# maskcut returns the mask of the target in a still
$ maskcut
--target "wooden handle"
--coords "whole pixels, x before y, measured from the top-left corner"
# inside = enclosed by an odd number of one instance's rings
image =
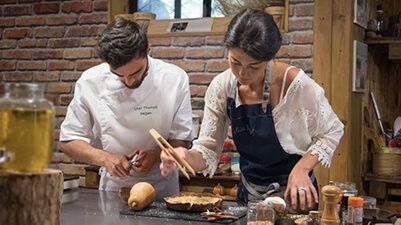
[[[167,148],[169,147],[173,148],[168,143],[156,130],[152,129],[150,129],[149,132],[154,139],[158,145],[166,154],[172,158],[173,158],[174,162],[188,180],[190,180],[190,177],[183,166],[180,163],[177,159],[179,159],[184,160],[172,149],[174,151],[170,151],[172,150]],[[162,141],[167,142],[168,145],[165,145],[167,144]]]
[[[189,170],[194,176],[196,175],[194,170],[183,158],[179,156],[171,145],[161,136],[159,137],[159,141],[163,144],[167,146],[166,150],[167,149],[173,156],[173,157],[177,159],[177,161],[185,167],[189,169]]]

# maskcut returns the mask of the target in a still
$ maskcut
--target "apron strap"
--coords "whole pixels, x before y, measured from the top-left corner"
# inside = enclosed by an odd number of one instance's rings
[[[281,185],[277,182],[272,183],[267,186],[268,187],[263,186],[259,186],[254,184],[250,184],[246,179],[242,172],[241,175],[241,182],[244,186],[248,193],[248,200],[263,200],[270,196],[272,194],[280,190]],[[312,183],[314,184],[316,179],[313,172],[309,175]],[[256,188],[264,191],[263,195],[252,186],[255,186]]]
[[[271,79],[272,73],[271,75],[272,70],[271,65],[271,61],[269,61],[266,68],[264,78],[263,90],[262,105],[262,109],[265,114],[267,111],[267,106],[269,102],[270,90]],[[237,87],[237,83],[238,83],[236,78],[233,79],[230,96],[233,99],[235,99],[236,95]]]
[[[254,189],[250,183],[248,183],[248,182],[242,172],[241,174],[241,181],[245,188],[248,192],[248,199],[258,199],[263,200],[270,196],[273,193],[279,190],[280,186],[281,185],[277,182],[269,184],[267,187],[260,187],[266,190],[264,194],[259,193],[255,188]]]
[[[270,90],[271,77],[272,75],[271,61],[269,61],[265,71],[264,81],[263,88],[262,106],[262,109],[265,114],[267,111],[267,106],[269,102]]]

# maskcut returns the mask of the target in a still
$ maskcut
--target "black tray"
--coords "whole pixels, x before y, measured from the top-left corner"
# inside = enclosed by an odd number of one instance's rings
[[[230,224],[237,219],[226,219],[211,221],[207,221],[207,219],[201,217],[200,212],[185,212],[169,210],[166,205],[164,201],[154,201],[151,205],[144,209],[140,211],[134,211],[127,207],[127,208],[120,210],[120,214],[124,215],[128,215],[148,217],[155,217],[175,219],[197,221],[207,222],[211,222],[225,224]],[[234,215],[240,218],[246,215],[247,211],[247,206],[240,206],[231,204],[227,204],[223,202],[222,210],[227,213]]]

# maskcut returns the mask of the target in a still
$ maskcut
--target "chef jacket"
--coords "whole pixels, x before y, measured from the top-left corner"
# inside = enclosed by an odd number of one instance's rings
[[[82,140],[96,147],[115,154],[128,155],[137,150],[157,149],[157,145],[148,132],[150,128],[155,128],[164,138],[190,141],[192,137],[191,133],[192,125],[192,113],[188,77],[185,71],[174,65],[149,57],[148,73],[139,87],[134,89],[127,88],[119,78],[111,72],[110,67],[106,62],[86,70],[76,84],[73,98],[68,108],[65,119],[60,128],[60,141]],[[149,173],[137,173],[131,169],[130,176],[122,178],[110,175],[103,166],[100,170],[101,179],[98,189],[116,191],[123,186],[131,186],[137,182],[144,181],[152,183],[157,190],[158,198],[178,192],[178,176],[176,171],[165,177],[161,176],[159,166],[155,164]]]

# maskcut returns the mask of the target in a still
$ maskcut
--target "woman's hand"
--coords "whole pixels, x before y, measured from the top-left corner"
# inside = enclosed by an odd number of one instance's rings
[[[310,170],[301,166],[298,163],[292,170],[289,176],[288,181],[287,187],[284,195],[287,200],[290,200],[291,204],[291,208],[294,210],[301,209],[303,212],[306,208],[310,209],[313,208],[314,204],[318,202],[318,195],[316,190],[312,183],[310,178],[308,174]]]
[[[171,156],[168,156],[163,150],[160,155],[161,162],[160,167],[161,172],[162,176],[167,176],[172,171],[177,169],[177,167],[174,160]],[[180,147],[178,147],[174,149],[177,154],[182,158],[185,160],[186,160],[188,155],[188,151],[186,148]]]

